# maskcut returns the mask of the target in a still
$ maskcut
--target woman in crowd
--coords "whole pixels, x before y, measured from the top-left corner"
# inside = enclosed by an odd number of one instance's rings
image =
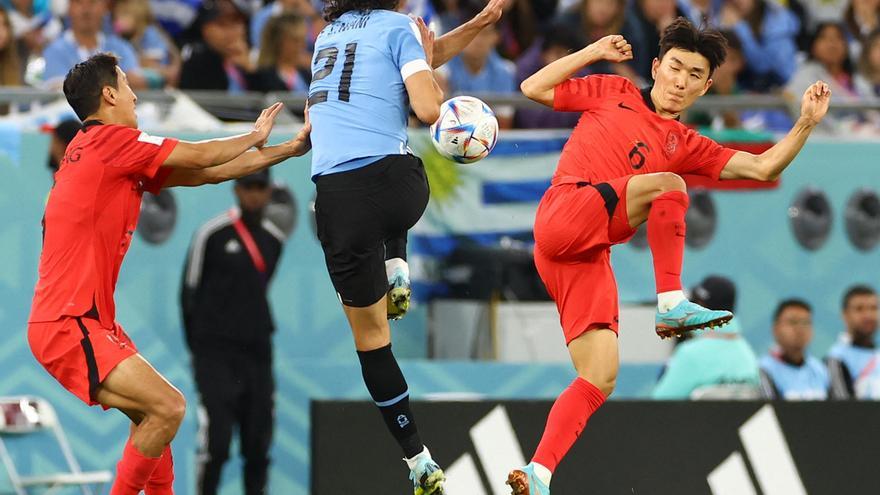
[[[262,91],[276,91],[307,92],[311,81],[310,64],[310,56],[306,49],[307,43],[307,27],[302,17],[292,13],[285,13],[269,20],[263,31],[257,65],[258,88],[253,88]]]
[[[800,25],[797,17],[787,9],[767,0],[728,0],[721,9],[720,22],[722,27],[733,30],[740,39],[746,59],[746,69],[740,81],[750,90],[765,91],[774,87],[784,86],[789,80],[796,69],[797,51],[796,39]]]
[[[7,11],[0,7],[0,86],[20,86],[22,83],[22,77],[17,45],[13,33],[10,18]],[[0,114],[5,114],[8,109],[0,105]]]
[[[862,96],[868,96],[874,98],[880,97],[880,29],[872,32],[865,40],[859,60],[858,65],[858,73],[856,76],[856,83],[857,87],[863,88],[867,94]]]

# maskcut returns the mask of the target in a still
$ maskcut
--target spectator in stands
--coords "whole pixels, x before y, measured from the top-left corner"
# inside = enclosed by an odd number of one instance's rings
[[[320,11],[308,0],[275,0],[254,13],[250,22],[250,39],[252,46],[256,49],[261,49],[264,36],[264,29],[269,20],[284,13],[297,15],[304,21],[305,37],[309,51],[313,51],[315,39],[326,24],[323,20]]]
[[[14,36],[10,19],[8,12],[0,6],[0,86],[19,86],[23,83],[18,50]]]
[[[256,75],[258,79],[257,90],[264,91],[275,91],[308,92],[311,78],[309,55],[306,49],[306,36],[307,28],[305,23],[301,17],[292,13],[285,13],[269,20],[265,27],[257,64],[258,70]]]
[[[661,33],[676,18],[685,14],[678,8],[675,0],[636,0],[627,12],[627,16],[631,19],[635,29],[631,30],[627,39],[633,47],[633,59],[631,64],[639,76],[645,81],[650,81],[652,77],[651,69],[653,60],[659,56],[659,42]]]
[[[194,27],[196,31],[201,33],[201,39],[187,44],[182,51],[183,62],[180,80],[180,89],[226,90],[232,93],[236,93],[252,89],[254,66],[251,61],[246,34],[246,19],[244,14],[232,0],[207,0],[200,8]]]
[[[497,48],[500,55],[510,60],[516,60],[525,54],[526,50],[533,46],[540,34],[540,26],[552,19],[554,10],[548,1],[522,0],[508,0],[505,5],[504,14],[497,24],[501,39]],[[469,19],[460,19],[459,24]],[[546,28],[543,33],[549,33]]]
[[[518,86],[524,80],[545,66],[583,47],[585,43],[579,33],[566,24],[555,24],[550,26],[543,38],[536,40],[533,44],[516,63],[516,81]],[[580,117],[580,112],[556,112],[551,109],[545,108],[521,107],[515,111],[515,128],[573,128]]]
[[[800,26],[797,17],[787,9],[769,0],[726,0],[721,11],[719,20],[722,27],[733,30],[739,38],[745,55],[746,70],[740,81],[746,89],[764,91],[774,87],[784,86],[793,75],[797,67],[797,48],[796,39]]]
[[[515,79],[515,67],[513,63],[500,57],[496,50],[496,46],[500,39],[497,27],[493,24],[482,29],[476,36],[471,43],[466,46],[458,56],[452,59],[443,67],[442,72],[448,82],[449,94],[467,94],[485,92],[508,94],[518,93],[518,89]],[[513,115],[513,107],[496,106],[495,110],[500,127],[507,128],[512,127]]]
[[[626,13],[626,0],[583,0],[578,11],[566,14],[559,18],[560,22],[567,23],[573,28],[583,33],[585,37],[585,44],[591,43],[608,35],[621,34],[628,39],[637,39],[637,27]],[[590,65],[591,70],[596,73],[617,74],[628,78],[639,86],[646,85],[648,80],[642,80],[630,63],[612,64],[606,61],[601,61]]]
[[[107,2],[103,0],[70,0],[68,11],[69,29],[47,46],[43,53],[46,63],[46,67],[43,77],[43,84],[49,88],[60,88],[68,71],[75,65],[100,52],[111,52],[119,57],[119,66],[125,73],[132,89],[146,88],[146,80],[141,73],[141,69],[136,52],[128,42],[113,34],[102,33],[102,23],[107,10]]]
[[[773,333],[776,346],[760,360],[762,385],[765,397],[774,399],[795,400],[827,400],[830,383],[827,370],[821,361],[808,354],[807,349],[813,337],[812,310],[809,304],[799,299],[789,299],[781,302],[774,313],[773,322]]]
[[[63,29],[62,23],[53,14],[49,0],[0,0],[0,7],[6,10],[11,22],[14,36],[19,43],[19,58],[22,63],[22,70],[31,56],[39,58],[48,41],[53,40],[59,36]]]
[[[760,382],[757,358],[747,342],[741,337],[738,321],[735,317],[729,324],[713,332],[704,332],[700,335],[678,345],[668,363],[665,371],[651,395],[656,399],[686,399],[710,387],[731,385],[738,388],[743,386],[755,396],[759,395],[759,386]],[[735,311],[736,288],[732,281],[722,276],[714,275],[706,278],[691,290],[691,300],[709,309]]]
[[[119,57],[119,66],[125,72],[132,90],[146,88],[146,81],[142,74],[136,51],[128,42],[113,34],[102,33],[102,23],[107,11],[106,0],[70,0],[68,14],[70,28],[46,47],[43,53],[45,60],[44,84],[50,88],[60,88],[66,74],[76,64],[84,61],[98,52],[111,52]]]
[[[113,9],[113,26],[115,33],[130,42],[137,52],[142,71],[150,88],[158,89],[167,86],[176,86],[180,70],[180,57],[177,48],[169,37],[155,24],[149,4],[142,0],[116,0]]]
[[[875,98],[880,97],[880,30],[875,30],[866,40],[858,63],[857,86],[865,89],[868,95],[861,95]]]
[[[880,1],[876,0],[851,0],[845,12],[843,20],[848,32],[848,39],[850,46],[850,52],[854,59],[858,59],[861,53],[862,46],[872,32],[880,28]]]
[[[837,342],[829,351],[827,359],[828,369],[831,380],[831,398],[841,399],[850,398],[876,400],[880,399],[880,352],[876,349],[875,336],[878,326],[878,298],[875,290],[865,285],[857,285],[847,289],[842,302],[842,316],[846,329]]]
[[[798,69],[785,89],[793,104],[799,104],[802,95],[812,82],[821,79],[829,85],[836,101],[858,101],[861,97],[870,95],[871,88],[862,86],[863,81],[855,78],[853,63],[849,56],[845,30],[841,23],[820,23],[810,43],[808,58]],[[843,111],[830,111],[821,125],[826,129],[840,132],[853,129],[862,122],[863,117],[859,112]]]
[[[184,43],[192,40],[186,38],[196,18],[200,7],[205,2],[209,2],[213,0],[150,0],[151,9],[159,26],[173,38],[179,46]]]

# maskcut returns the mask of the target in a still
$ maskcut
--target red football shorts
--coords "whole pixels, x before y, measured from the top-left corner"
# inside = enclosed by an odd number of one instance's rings
[[[554,185],[544,194],[537,211],[534,231],[535,241],[535,265],[549,293],[556,303],[567,344],[587,331],[599,328],[607,328],[618,332],[618,298],[616,282],[610,263],[610,249],[612,245],[627,242],[636,232],[628,223],[625,192],[630,175],[604,183],[590,184],[585,182]]]
[[[95,400],[97,388],[110,372],[122,361],[138,352],[134,344],[119,324],[115,323],[113,328],[104,328],[98,320],[82,317],[64,317],[56,321],[32,323],[28,325],[28,339],[31,350],[38,362],[65,388],[90,406],[98,404]]]

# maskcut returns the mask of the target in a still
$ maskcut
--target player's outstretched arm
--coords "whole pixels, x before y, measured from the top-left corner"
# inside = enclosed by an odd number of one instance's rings
[[[721,179],[747,179],[763,181],[771,181],[776,180],[797,155],[800,151],[814,128],[819,124],[827,112],[831,97],[831,90],[824,81],[817,81],[806,90],[802,98],[801,113],[795,124],[785,137],[765,152],[758,155],[740,151],[733,155],[721,173]]]
[[[273,127],[275,118],[284,105],[279,102],[263,110],[260,116],[255,122],[254,129],[247,133],[229,137],[195,142],[179,142],[163,163],[163,166],[198,170],[216,166],[228,162],[253,147],[263,147]]]
[[[164,184],[164,187],[185,186],[197,186],[205,184],[215,184],[245,176],[279,163],[291,157],[305,155],[311,148],[310,134],[311,130],[308,107],[306,107],[304,125],[293,139],[278,145],[264,147],[248,151],[221,165],[198,170],[179,168],[174,169]]]
[[[438,68],[459,54],[476,36],[482,29],[497,22],[501,16],[505,5],[509,0],[490,0],[479,14],[437,39],[433,48],[433,59],[432,68]]]
[[[556,86],[567,80],[577,71],[585,67],[602,60],[607,60],[611,62],[621,62],[633,59],[632,47],[622,35],[610,35],[599,40],[578,51],[564,57],[549,64],[522,82],[520,88],[523,94],[532,100],[552,108],[554,99],[554,91]]]

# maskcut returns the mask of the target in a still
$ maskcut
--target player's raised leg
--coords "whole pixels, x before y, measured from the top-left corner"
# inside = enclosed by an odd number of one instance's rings
[[[682,291],[681,276],[686,232],[685,217],[689,203],[685,182],[679,175],[669,172],[633,176],[628,182],[626,192],[627,215],[633,228],[647,221],[648,241],[653,257],[658,303],[656,319],[656,332],[662,338],[676,336],[692,330],[717,327],[726,323],[734,316],[729,311],[712,311],[688,301]]]
[[[617,334],[610,329],[595,329],[584,333],[570,342],[568,348],[578,376],[556,400],[550,411],[542,438],[530,463],[522,469],[513,470],[509,475],[507,483],[511,486],[513,495],[549,495],[549,487],[552,474],[560,462],[583,431],[589,419],[614,390],[619,365]]]
[[[150,483],[149,494],[172,494],[170,483],[173,479],[169,446],[183,419],[185,411],[185,400],[182,394],[166,380],[140,355],[136,354],[122,361],[108,374],[95,393],[95,400],[104,407],[120,409],[128,415],[135,424],[117,467],[117,475],[110,493],[114,495],[136,495]],[[161,465],[163,471],[152,478],[154,472]]]

